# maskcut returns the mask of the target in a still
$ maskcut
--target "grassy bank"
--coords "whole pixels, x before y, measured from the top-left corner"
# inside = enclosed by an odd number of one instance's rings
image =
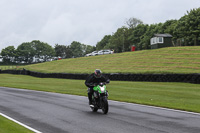
[[[19,67],[20,66],[12,65],[0,65],[0,69],[2,70],[13,69],[18,69]]]
[[[109,93],[110,94],[109,99],[120,101],[150,105],[170,108],[191,111],[196,112],[200,112],[200,99],[199,101],[200,93],[200,84],[178,83],[168,83],[146,82],[127,82],[111,81],[110,85],[107,85]],[[64,79],[38,78],[27,76],[20,75],[16,75],[0,74],[0,80],[1,78],[0,86],[11,87],[36,90],[68,94],[87,96],[86,87],[84,84],[84,80],[70,80]]]
[[[174,47],[164,48],[153,50],[147,50],[131,52],[120,53],[108,55],[101,55],[97,56],[66,59],[56,61],[37,64],[24,66],[22,66],[28,70],[31,70],[41,72],[54,73],[91,73],[97,68],[101,69],[105,73],[200,73],[200,46],[194,46],[190,47]]]
[[[26,68],[24,69],[35,71],[49,73],[91,73],[97,68],[101,69],[105,73],[200,73],[200,46],[192,47],[174,47],[151,50],[147,50],[108,55],[103,55],[92,57],[86,57],[71,59],[66,59],[50,62],[36,64],[32,65],[22,66],[18,69]],[[109,99],[120,101],[150,105],[183,110],[196,112],[200,112],[200,84],[178,83],[166,83],[144,82],[126,82],[112,81],[107,87],[110,95]],[[38,78],[21,75],[16,75],[0,74],[0,86],[35,90],[77,95],[87,96],[86,88],[83,80],[70,80],[64,79]],[[18,129],[23,128],[14,123],[0,116],[0,132],[29,132],[24,129]],[[0,69],[10,69],[9,66],[0,66]]]
[[[5,118],[0,115],[0,133],[33,133],[33,132],[17,124],[16,123],[9,120]]]

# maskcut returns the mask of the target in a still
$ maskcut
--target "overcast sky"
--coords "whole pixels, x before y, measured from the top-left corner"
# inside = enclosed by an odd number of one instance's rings
[[[15,46],[15,48],[24,42],[30,42],[33,40],[39,40],[47,43],[53,46],[54,48],[55,44],[64,45],[70,45],[72,41],[77,41],[84,44],[91,45],[95,45],[99,41],[106,35],[110,35],[115,32],[119,27],[125,26],[125,20],[133,17],[137,18],[141,20],[146,24],[163,23],[167,20],[174,19],[179,19],[187,13],[191,9],[200,7],[200,0],[0,0],[0,50],[8,46]]]

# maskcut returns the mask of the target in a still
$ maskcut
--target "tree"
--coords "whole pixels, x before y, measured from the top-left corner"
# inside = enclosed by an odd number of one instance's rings
[[[6,63],[13,62],[16,55],[16,51],[14,47],[15,46],[9,46],[4,49],[2,49],[1,54],[3,58],[3,61]]]
[[[84,55],[85,55],[92,52],[96,50],[96,47],[95,46],[87,45],[86,44]]]
[[[47,62],[47,59],[52,57],[55,56],[55,51],[53,47],[46,43],[42,42],[39,41],[39,40],[35,40],[31,42],[31,44],[35,51],[35,56],[37,56],[39,58],[43,58],[45,62],[46,60]]]
[[[22,44],[18,46],[17,50],[18,54],[19,52],[18,59],[21,63],[21,61],[25,61],[27,63],[31,63],[32,59],[33,61],[33,57],[34,57],[36,52],[34,48],[33,49],[33,45],[29,42],[25,42],[27,43],[22,43]]]
[[[173,34],[174,45],[176,46],[178,46],[176,45],[181,46],[183,42],[180,40],[183,40],[183,38],[186,42],[186,39],[188,43],[190,41],[187,39],[190,39],[186,36],[188,36],[188,30],[189,30],[187,26],[186,28],[186,21],[187,17],[186,19],[187,16],[183,16],[185,17],[182,17],[178,20],[176,25],[175,26]]]
[[[173,34],[175,40],[177,40],[177,45],[182,45],[184,42],[184,45],[188,45],[190,46],[194,45],[198,45],[200,33],[200,8],[196,8],[198,9],[193,9],[189,11],[187,11],[187,14],[180,18],[178,21]]]
[[[72,58],[73,56],[72,50],[71,50],[70,46],[67,46],[66,49],[66,58]]]
[[[198,9],[193,9],[189,11],[187,11],[186,20],[186,27],[189,29],[188,32],[189,30],[188,35],[189,39],[193,40],[194,41],[193,43],[195,46],[198,45],[199,38],[198,38],[200,34],[200,8],[196,8]]]
[[[128,38],[128,39],[130,42],[132,44],[136,46],[136,50],[141,50],[142,48],[143,43],[141,43],[141,39],[144,38],[144,34],[146,33],[148,26],[149,25],[139,24],[138,26],[133,29],[129,29],[131,33]]]
[[[77,57],[83,57],[84,55],[93,51],[96,50],[96,47],[88,45],[83,44],[79,43],[81,42],[73,41],[69,47],[68,51],[69,49],[71,53],[71,56],[76,58]]]
[[[43,61],[47,61],[47,59],[53,57],[55,54],[55,52],[53,48],[49,44],[42,42],[39,41],[39,40],[35,40],[31,42],[26,42],[21,44],[21,45],[18,46],[17,51],[19,54],[19,60],[21,61],[25,61],[27,63],[31,63],[33,61],[33,57],[42,58],[45,60]]]
[[[167,33],[172,35],[173,34],[178,21],[176,20],[168,20],[162,25],[162,29],[164,30],[164,33]]]
[[[83,48],[83,44],[82,44],[79,42],[73,41],[70,46],[70,48],[72,52],[73,57],[82,57],[84,54]]]
[[[128,21],[127,19],[125,23],[128,25],[128,28],[132,28],[132,29],[136,27],[140,24],[143,24],[143,22],[139,19],[132,17],[133,18],[129,18]]]
[[[109,44],[110,49],[114,49],[115,52],[118,53],[123,51],[123,48],[124,44],[123,46],[124,42],[124,32],[123,28],[119,28],[117,31],[117,32],[114,33],[110,39]]]
[[[103,39],[99,42],[97,43],[96,48],[98,50],[104,49],[104,47],[108,44],[111,37],[111,35],[105,35]]]
[[[55,47],[55,51],[57,58],[59,56],[63,58],[66,58],[67,54],[67,47],[64,45],[60,45],[56,44]]]
[[[110,49],[112,49],[117,53],[126,51],[130,51],[130,45],[131,45],[128,39],[129,33],[129,29],[126,27],[121,27],[123,28],[118,28],[117,30],[111,37],[108,44],[106,45],[108,45]]]

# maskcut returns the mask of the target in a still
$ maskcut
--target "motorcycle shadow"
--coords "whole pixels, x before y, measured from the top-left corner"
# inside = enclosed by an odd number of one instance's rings
[[[95,112],[91,111],[86,111],[86,113],[85,111],[86,115],[95,116],[103,116],[101,115],[107,116],[100,111]]]

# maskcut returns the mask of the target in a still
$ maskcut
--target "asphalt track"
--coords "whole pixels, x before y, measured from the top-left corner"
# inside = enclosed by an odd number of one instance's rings
[[[0,112],[18,121],[44,133],[110,133],[200,133],[200,114],[196,113],[190,113],[179,111],[140,105],[134,104],[124,103],[112,101],[109,101],[109,111],[107,115],[104,115],[100,109],[97,113],[91,112],[91,111],[88,105],[88,100],[86,97],[69,95],[52,93],[26,90],[10,88],[0,87]]]

